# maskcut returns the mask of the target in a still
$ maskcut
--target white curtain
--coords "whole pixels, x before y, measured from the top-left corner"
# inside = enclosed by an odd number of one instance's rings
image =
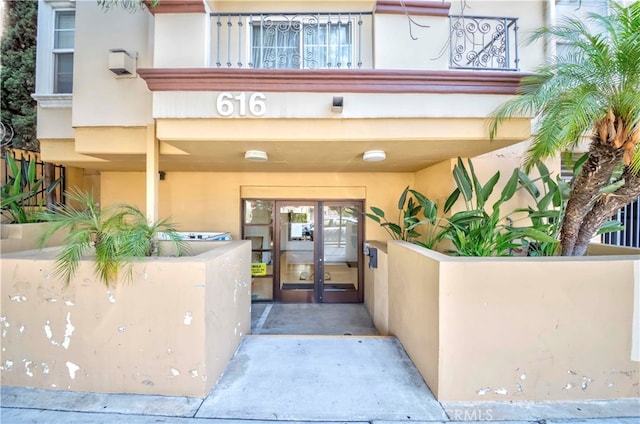
[[[306,23],[298,21],[264,19],[262,22],[254,22],[252,38],[252,64],[253,68],[276,69],[289,69],[346,68],[350,65],[351,58],[352,42],[351,37],[350,24],[346,23],[319,24],[315,21]],[[301,44],[303,44],[303,56],[300,52]]]
[[[257,68],[274,69],[295,69],[300,68],[300,47],[301,23],[296,21],[280,21],[266,20],[261,23],[256,23],[253,28],[252,53],[252,59],[253,67]]]
[[[346,24],[332,24],[309,25],[309,28],[305,27],[304,36],[304,68],[346,68],[350,62],[351,50],[350,25]]]

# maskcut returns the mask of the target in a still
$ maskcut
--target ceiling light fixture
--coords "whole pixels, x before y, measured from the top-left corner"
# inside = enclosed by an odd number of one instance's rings
[[[363,155],[363,160],[367,162],[375,162],[382,161],[386,159],[386,153],[382,150],[369,150],[371,151],[366,151]]]
[[[265,161],[269,158],[266,152],[258,150],[249,150],[247,151],[246,151],[244,156],[245,160],[258,162]]]

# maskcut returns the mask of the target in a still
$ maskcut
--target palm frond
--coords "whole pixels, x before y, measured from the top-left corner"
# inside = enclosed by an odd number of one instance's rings
[[[537,68],[534,75],[523,79],[518,95],[496,109],[489,120],[489,138],[495,138],[500,124],[509,118],[522,116],[536,118],[537,126],[533,129],[532,144],[524,163],[529,170],[538,159],[544,159],[575,146],[589,132],[611,112],[622,121],[627,129],[637,128],[640,121],[640,1],[626,7],[613,4],[613,14],[609,16],[591,14],[588,19],[604,29],[603,33],[591,33],[585,22],[570,18],[562,20],[558,26],[540,28],[531,35],[529,43],[549,37],[571,46],[567,54],[553,58],[550,62]]]

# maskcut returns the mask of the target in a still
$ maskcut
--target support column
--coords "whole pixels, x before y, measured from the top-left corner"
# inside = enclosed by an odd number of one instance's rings
[[[155,124],[147,125],[146,140],[146,214],[148,222],[152,223],[158,220],[158,200],[159,170],[159,143],[156,137],[156,128]]]

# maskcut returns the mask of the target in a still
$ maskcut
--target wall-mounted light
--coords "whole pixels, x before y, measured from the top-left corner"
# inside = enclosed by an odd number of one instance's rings
[[[371,151],[366,151],[363,155],[363,160],[367,162],[373,162],[382,161],[386,159],[386,154],[384,151],[380,150],[369,150]]]
[[[245,160],[258,162],[262,161],[266,161],[268,158],[268,156],[266,152],[258,150],[249,150],[247,151],[246,151],[244,156]]]
[[[108,64],[109,70],[118,76],[135,76],[136,68],[136,60],[137,54],[133,53],[130,53],[123,49],[111,49],[109,52]]]
[[[332,111],[336,113],[341,113],[343,110],[343,100],[344,100],[342,96],[333,96],[332,105]]]

